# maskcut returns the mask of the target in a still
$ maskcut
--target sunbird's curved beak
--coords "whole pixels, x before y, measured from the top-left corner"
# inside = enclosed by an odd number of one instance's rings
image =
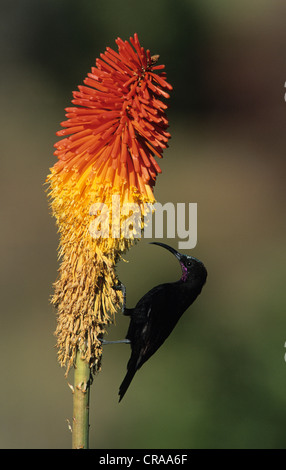
[[[161,246],[169,251],[180,261],[183,255],[170,246],[166,244],[158,242],[150,242],[150,244],[153,244]]]

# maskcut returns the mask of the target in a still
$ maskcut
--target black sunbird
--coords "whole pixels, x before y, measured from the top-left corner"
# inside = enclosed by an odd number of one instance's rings
[[[171,252],[178,260],[182,269],[182,276],[178,281],[159,285],[153,288],[142,297],[134,308],[125,308],[125,298],[126,294],[124,285],[119,284],[118,288],[122,288],[124,296],[123,314],[130,316],[130,322],[125,340],[118,342],[123,342],[130,343],[131,349],[131,356],[128,362],[126,375],[119,389],[119,401],[121,401],[129,386],[136,372],[158,349],[164,342],[173,330],[181,316],[196,299],[200,293],[206,281],[207,275],[207,271],[203,263],[199,260],[191,256],[180,253],[173,248],[163,243],[153,242],[155,244],[163,247]],[[103,340],[104,345],[109,343]]]

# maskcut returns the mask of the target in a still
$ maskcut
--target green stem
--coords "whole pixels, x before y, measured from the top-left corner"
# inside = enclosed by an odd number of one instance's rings
[[[76,361],[74,372],[74,382],[73,405],[73,418],[72,441],[72,449],[89,449],[89,400],[90,390],[91,374],[89,365],[86,361],[82,359],[80,350],[77,350]]]

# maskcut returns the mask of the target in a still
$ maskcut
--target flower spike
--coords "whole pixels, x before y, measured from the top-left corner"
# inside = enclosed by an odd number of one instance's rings
[[[89,229],[93,216],[90,211],[92,205],[99,202],[111,206],[114,195],[120,195],[120,206],[126,203],[137,203],[143,209],[144,203],[155,203],[153,191],[157,175],[161,170],[156,158],[161,158],[170,138],[165,110],[167,106],[162,100],[168,98],[172,87],[166,80],[164,66],[158,64],[159,56],[154,56],[142,47],[136,32],[129,42],[118,38],[116,42],[119,51],[107,47],[83,82],[73,94],[72,105],[66,109],[66,120],[61,123],[62,129],[57,132],[57,136],[62,138],[55,145],[55,155],[57,159],[48,177],[52,210],[57,222],[61,238],[59,252],[61,263],[52,301],[58,310],[58,320],[56,333],[59,359],[60,363],[68,369],[73,365],[77,348],[80,347],[93,370],[100,369],[101,347],[100,340],[105,332],[106,326],[111,323],[118,303],[122,300],[120,292],[112,288],[116,284],[115,265],[121,255],[135,242],[135,238],[126,238],[121,234],[118,238],[107,237],[93,238]],[[142,229],[145,224],[142,217]]]

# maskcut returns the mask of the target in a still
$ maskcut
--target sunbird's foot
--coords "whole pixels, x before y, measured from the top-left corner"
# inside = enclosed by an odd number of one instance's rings
[[[115,290],[121,290],[123,295],[123,299],[122,312],[123,315],[129,315],[126,312],[126,288],[124,284],[120,281],[118,281],[118,284],[114,285],[113,288]]]
[[[121,281],[118,280],[118,283],[113,286],[113,289],[116,290],[121,290],[125,287],[124,286],[121,282]]]
[[[113,341],[108,341],[101,339],[100,340],[100,341],[102,345],[113,344],[130,344],[130,340],[126,339]]]

